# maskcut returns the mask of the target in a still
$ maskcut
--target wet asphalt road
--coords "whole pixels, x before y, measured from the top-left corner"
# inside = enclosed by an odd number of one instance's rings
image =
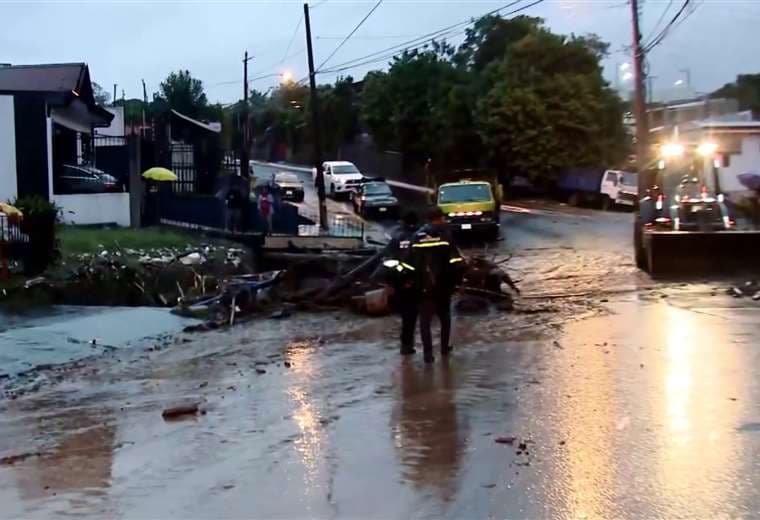
[[[0,468],[0,500],[5,518],[45,518],[64,515],[101,518],[671,518],[754,517],[760,510],[760,386],[755,375],[759,365],[760,303],[725,295],[726,280],[654,282],[634,269],[630,256],[630,214],[594,212],[532,202],[523,205],[530,211],[504,214],[504,240],[488,250],[499,257],[514,254],[508,265],[524,291],[515,313],[455,318],[455,353],[449,362],[425,367],[418,358],[402,360],[396,354],[397,319],[391,317],[367,320],[344,314],[299,315],[283,321],[262,320],[227,331],[185,337],[161,351],[119,351],[85,367],[64,373],[61,380],[13,401],[0,401],[0,456],[40,453]],[[159,415],[164,406],[186,400],[204,399],[208,414],[178,422],[164,422]]]

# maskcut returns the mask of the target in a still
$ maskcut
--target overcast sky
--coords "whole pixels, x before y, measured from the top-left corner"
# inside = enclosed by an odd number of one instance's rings
[[[190,1],[71,1],[45,2],[0,0],[0,62],[19,64],[85,61],[89,64],[92,77],[110,92],[117,82],[119,98],[123,88],[127,97],[142,97],[141,78],[147,82],[149,97],[170,70],[187,69],[204,82],[210,100],[228,103],[241,98],[242,58],[245,49],[255,56],[250,67],[250,78],[290,70],[298,80],[306,75],[307,69],[303,23],[299,25],[304,2],[259,0],[202,2]],[[690,72],[692,86],[699,91],[710,91],[734,79],[738,73],[760,72],[760,43],[757,36],[760,25],[760,0],[693,0],[698,7],[649,57],[656,90],[670,88]],[[455,0],[385,0],[355,35],[327,64],[334,65],[375,52],[505,5],[509,1]],[[544,17],[552,30],[561,33],[595,33],[611,44],[611,55],[605,64],[607,76],[614,85],[616,67],[630,60],[630,9],[624,0],[547,0],[523,13]],[[328,56],[377,1],[312,0],[312,25],[317,66]],[[647,39],[670,0],[642,0],[644,13],[642,32]],[[359,79],[370,69],[383,67],[382,63],[343,72]],[[277,82],[276,76],[255,81],[253,86],[263,91]],[[666,20],[674,14],[683,0],[674,0]],[[334,76],[325,75],[319,81],[332,81]],[[456,44],[463,38],[457,35],[449,41]],[[532,2],[523,0],[516,7]]]

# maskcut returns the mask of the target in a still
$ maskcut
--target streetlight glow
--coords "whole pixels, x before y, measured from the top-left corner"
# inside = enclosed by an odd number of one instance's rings
[[[661,153],[662,157],[667,158],[673,158],[682,156],[685,150],[683,145],[679,143],[675,142],[669,142],[671,143],[666,143],[661,146]]]
[[[708,157],[714,155],[718,149],[718,145],[713,142],[702,142],[697,146],[697,151],[700,155],[704,157]]]
[[[631,80],[633,77],[633,73],[629,72],[625,72],[622,77],[623,80],[626,81]]]
[[[293,74],[292,72],[288,70],[289,71],[284,71],[281,75],[281,82],[284,83],[291,83],[293,80]]]
[[[627,71],[630,67],[631,65],[627,62],[620,65],[620,70],[623,71]]]

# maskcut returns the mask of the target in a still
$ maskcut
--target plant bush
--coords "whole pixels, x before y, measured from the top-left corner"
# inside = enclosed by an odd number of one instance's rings
[[[28,250],[24,257],[24,270],[26,275],[38,275],[60,259],[60,249],[57,237],[57,226],[59,222],[60,209],[53,203],[37,195],[17,198],[12,204],[23,212],[24,216],[20,226],[23,233],[27,234],[30,240]]]

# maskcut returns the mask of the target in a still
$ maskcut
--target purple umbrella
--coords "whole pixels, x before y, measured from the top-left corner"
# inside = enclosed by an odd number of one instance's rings
[[[757,191],[760,191],[760,174],[748,172],[738,175],[738,179],[740,183],[749,189]]]

